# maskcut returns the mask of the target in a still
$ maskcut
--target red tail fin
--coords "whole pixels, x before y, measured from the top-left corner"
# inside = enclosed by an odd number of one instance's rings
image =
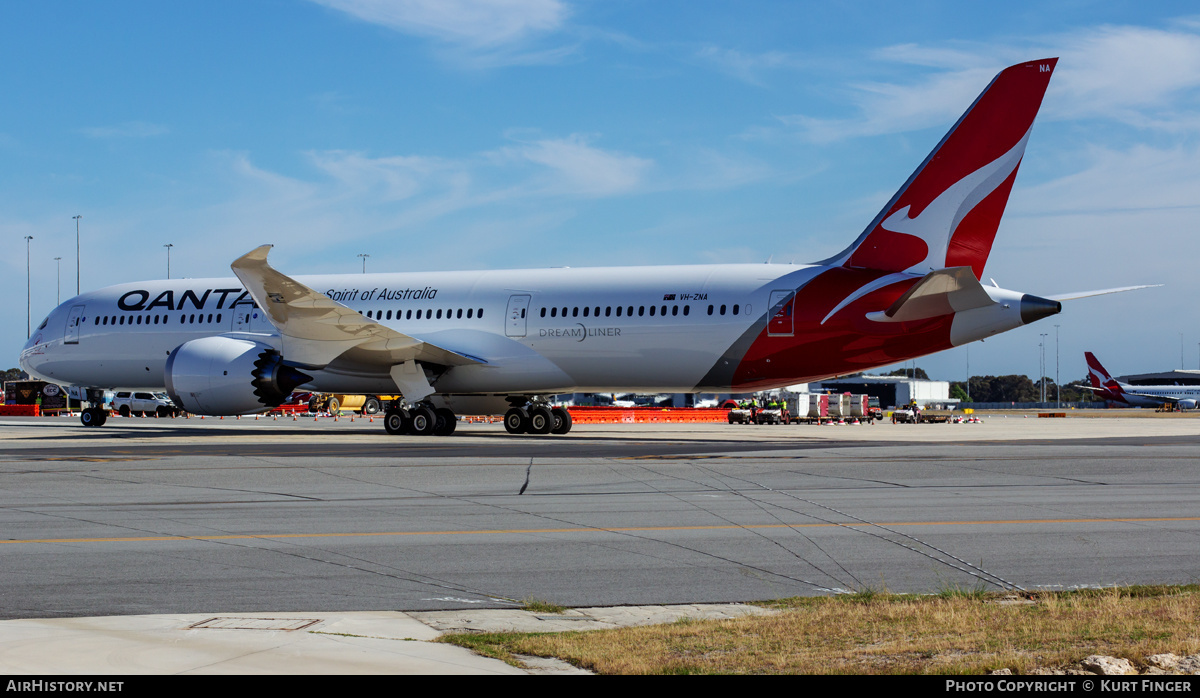
[[[981,277],[1035,118],[1058,58],[1050,58],[1012,66],[1000,72],[849,249],[826,263],[889,271],[922,273],[948,267],[971,266],[977,278]]]
[[[1123,391],[1118,382],[1112,377],[1091,352],[1085,352],[1085,356],[1089,370],[1089,382],[1095,390],[1095,394],[1106,399],[1117,401],[1124,401]]]

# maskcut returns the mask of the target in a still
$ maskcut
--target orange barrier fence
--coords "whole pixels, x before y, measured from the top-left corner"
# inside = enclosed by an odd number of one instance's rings
[[[41,416],[40,405],[0,405],[0,416]]]
[[[716,408],[631,408],[609,407],[581,407],[577,406],[568,408],[573,422],[579,424],[597,424],[612,423],[616,424],[657,423],[723,423],[727,421],[728,410]]]

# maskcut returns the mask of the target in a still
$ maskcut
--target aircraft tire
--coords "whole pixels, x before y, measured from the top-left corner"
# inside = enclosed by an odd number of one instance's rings
[[[556,407],[551,410],[554,421],[554,425],[551,432],[558,435],[562,435],[568,433],[572,427],[572,419],[568,409],[561,407]]]
[[[408,420],[404,412],[398,409],[388,410],[384,418],[384,423],[385,431],[391,435],[402,435],[408,431]]]
[[[428,436],[433,434],[437,423],[436,417],[433,411],[427,407],[422,406],[410,411],[410,415],[407,421],[408,426],[411,433],[418,436]]]
[[[504,420],[504,425],[509,434],[517,434],[526,433],[529,427],[530,417],[528,412],[522,408],[516,407],[512,407],[506,414]]]
[[[548,434],[552,431],[555,421],[551,409],[543,405],[539,405],[529,409],[529,421],[528,432],[532,434]]]
[[[98,427],[102,423],[100,411],[95,408],[87,408],[81,412],[81,422],[84,427]]]
[[[457,418],[453,411],[447,408],[439,408],[434,410],[435,420],[435,427],[433,431],[434,435],[439,436],[448,436],[453,434],[456,429],[457,423]]]

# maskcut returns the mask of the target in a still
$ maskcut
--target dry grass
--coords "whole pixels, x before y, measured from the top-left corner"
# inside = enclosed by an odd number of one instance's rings
[[[510,662],[515,654],[555,657],[602,674],[783,673],[924,673],[977,674],[1006,667],[1017,673],[1071,664],[1093,653],[1128,658],[1136,664],[1149,655],[1166,651],[1184,655],[1200,653],[1200,586],[1181,587],[1140,587],[1034,595],[1031,603],[1004,603],[1001,596],[947,593],[931,598],[872,593],[844,597],[791,599],[768,604],[783,611],[779,615],[719,621],[693,621],[601,631],[546,634],[489,634],[448,636],[443,639]]]

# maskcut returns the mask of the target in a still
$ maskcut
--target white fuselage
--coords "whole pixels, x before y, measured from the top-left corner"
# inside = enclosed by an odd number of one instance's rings
[[[296,277],[302,282],[382,324],[412,336],[486,360],[486,364],[451,368],[437,384],[439,393],[566,392],[596,390],[693,390],[732,344],[764,316],[773,287],[793,289],[822,267],[787,265],[716,265],[338,275]],[[53,382],[97,387],[162,388],[164,362],[174,348],[190,340],[213,335],[245,336],[277,346],[278,334],[235,278],[154,281],[117,285],[79,296],[57,307],[34,333],[21,358],[28,371]],[[350,356],[314,373],[309,389],[348,392],[389,392],[396,389],[385,370],[356,366]]]

